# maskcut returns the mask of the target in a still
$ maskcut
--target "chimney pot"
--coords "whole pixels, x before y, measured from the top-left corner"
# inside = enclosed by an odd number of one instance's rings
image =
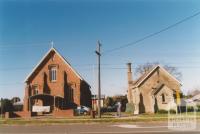
[[[131,64],[133,63],[127,63],[128,68],[128,72],[131,72]]]

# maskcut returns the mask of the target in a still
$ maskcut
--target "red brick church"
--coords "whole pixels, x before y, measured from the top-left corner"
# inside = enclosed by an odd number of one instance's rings
[[[35,67],[25,80],[26,85],[25,88],[24,106],[24,110],[21,114],[24,116],[34,116],[48,114],[46,115],[51,115],[56,117],[63,116],[73,116],[73,110],[78,106],[82,105],[86,106],[91,107],[91,93],[89,84],[80,76],[70,64],[56,49],[52,47]]]

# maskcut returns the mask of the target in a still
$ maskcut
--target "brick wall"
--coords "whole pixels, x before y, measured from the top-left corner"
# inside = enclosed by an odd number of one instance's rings
[[[70,89],[71,93],[73,90],[73,98],[68,102],[66,103],[72,104],[73,102],[73,107],[70,108],[74,108],[75,105],[76,106],[83,105],[91,107],[91,93],[89,85],[84,81],[81,80],[76,74],[62,59],[55,51],[51,51],[29,78],[25,89],[24,106],[24,111],[29,111],[29,102],[28,98],[33,95],[33,87],[36,86],[38,87],[38,93],[40,94],[47,93],[51,95],[52,96],[60,96],[64,98],[65,100],[69,101],[68,97],[69,97],[68,93],[70,93],[67,91],[70,87],[71,91]],[[50,79],[50,75],[49,71],[52,66],[57,68],[57,80],[53,83]],[[39,105],[42,105],[42,101],[41,103],[39,99]],[[62,113],[60,114],[66,114],[64,113],[66,112]],[[69,105],[68,110],[70,107]],[[33,106],[33,101],[32,104]]]
[[[6,112],[5,114],[5,118],[30,118],[31,116],[31,112],[19,111],[17,112]]]
[[[64,110],[54,111],[53,114],[54,117],[73,117],[74,116],[74,112],[71,108],[70,110]]]

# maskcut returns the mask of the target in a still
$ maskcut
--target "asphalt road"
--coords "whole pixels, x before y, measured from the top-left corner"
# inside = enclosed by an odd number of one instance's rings
[[[136,123],[130,124],[126,123],[116,124],[77,124],[57,125],[28,125],[8,126],[0,126],[0,134],[180,134],[199,134],[200,132],[200,127],[198,124],[196,129],[191,131],[182,131],[184,130],[177,131],[173,131],[168,129],[167,123],[158,123],[153,122],[155,123]]]

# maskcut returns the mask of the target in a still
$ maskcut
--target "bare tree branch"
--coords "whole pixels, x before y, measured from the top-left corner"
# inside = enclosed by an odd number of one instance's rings
[[[157,65],[159,65],[159,62],[156,62],[150,63],[149,62],[138,66],[135,71],[136,71],[137,76],[138,75],[142,75],[149,72],[149,71]],[[162,66],[171,74],[176,78],[179,80],[181,80],[182,76],[182,74],[180,71],[179,72],[177,67],[175,67],[167,65]]]

